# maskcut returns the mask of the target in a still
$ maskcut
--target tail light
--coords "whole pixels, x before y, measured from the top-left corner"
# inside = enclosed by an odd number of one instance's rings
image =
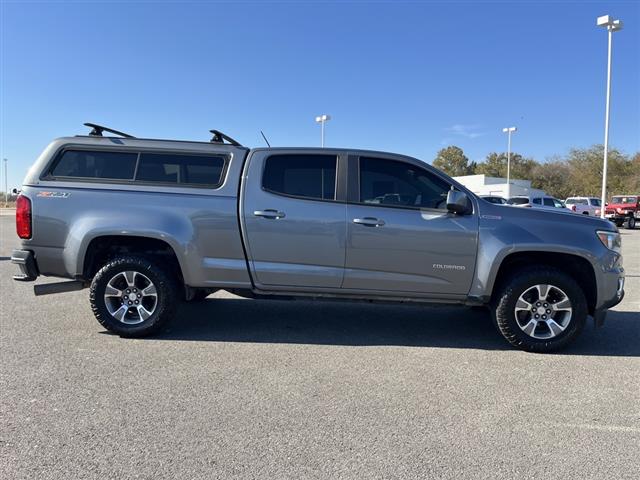
[[[32,235],[32,212],[30,199],[22,195],[18,195],[16,202],[16,229],[18,236],[22,239],[30,239]]]

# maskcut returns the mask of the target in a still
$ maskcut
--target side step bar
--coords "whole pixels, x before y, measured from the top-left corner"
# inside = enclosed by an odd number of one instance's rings
[[[34,294],[38,296],[59,293],[75,291],[83,289],[86,285],[85,282],[77,280],[71,280],[73,281],[68,281],[53,283],[34,285]]]

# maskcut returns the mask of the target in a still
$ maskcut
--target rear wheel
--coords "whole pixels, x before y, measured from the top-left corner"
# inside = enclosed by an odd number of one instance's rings
[[[143,337],[158,332],[173,318],[178,300],[173,278],[154,263],[146,258],[135,256],[123,256],[111,260],[96,273],[90,287],[90,303],[95,316],[99,323],[108,330],[126,337]]]
[[[627,228],[630,229],[634,229],[636,224],[636,220],[634,216],[630,216],[627,223]]]
[[[495,319],[499,330],[509,343],[521,349],[536,352],[547,352],[557,350],[572,342],[580,333],[585,325],[587,314],[587,304],[583,291],[574,279],[560,270],[550,267],[532,267],[516,271],[502,285],[495,302]]]

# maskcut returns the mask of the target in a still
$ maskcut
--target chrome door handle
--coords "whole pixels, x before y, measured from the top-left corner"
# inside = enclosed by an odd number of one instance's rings
[[[270,219],[278,219],[283,218],[286,216],[284,212],[281,212],[274,209],[268,209],[264,210],[257,210],[253,212],[254,216],[262,217]]]
[[[358,224],[365,226],[372,227],[379,227],[385,225],[384,221],[376,218],[370,217],[366,217],[362,218],[357,218],[353,219],[353,223]]]

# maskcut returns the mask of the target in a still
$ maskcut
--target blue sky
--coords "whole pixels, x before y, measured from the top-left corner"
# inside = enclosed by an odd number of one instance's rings
[[[248,146],[264,145],[258,130],[263,129],[274,146],[316,146],[321,134],[313,118],[327,112],[334,118],[327,124],[327,145],[387,150],[412,155],[431,163],[438,149],[450,144],[461,146],[472,160],[482,160],[488,152],[507,150],[503,126],[518,125],[512,149],[542,161],[554,154],[565,154],[571,146],[584,147],[603,141],[606,64],[606,32],[594,25],[597,15],[610,14],[625,21],[625,28],[614,36],[614,62],[611,145],[628,153],[640,151],[640,1],[421,2],[292,2],[83,2],[1,1],[1,156],[10,159],[9,187],[19,185],[28,167],[52,138],[86,132],[83,121],[101,123],[143,137],[209,140],[208,129],[218,128]]]

